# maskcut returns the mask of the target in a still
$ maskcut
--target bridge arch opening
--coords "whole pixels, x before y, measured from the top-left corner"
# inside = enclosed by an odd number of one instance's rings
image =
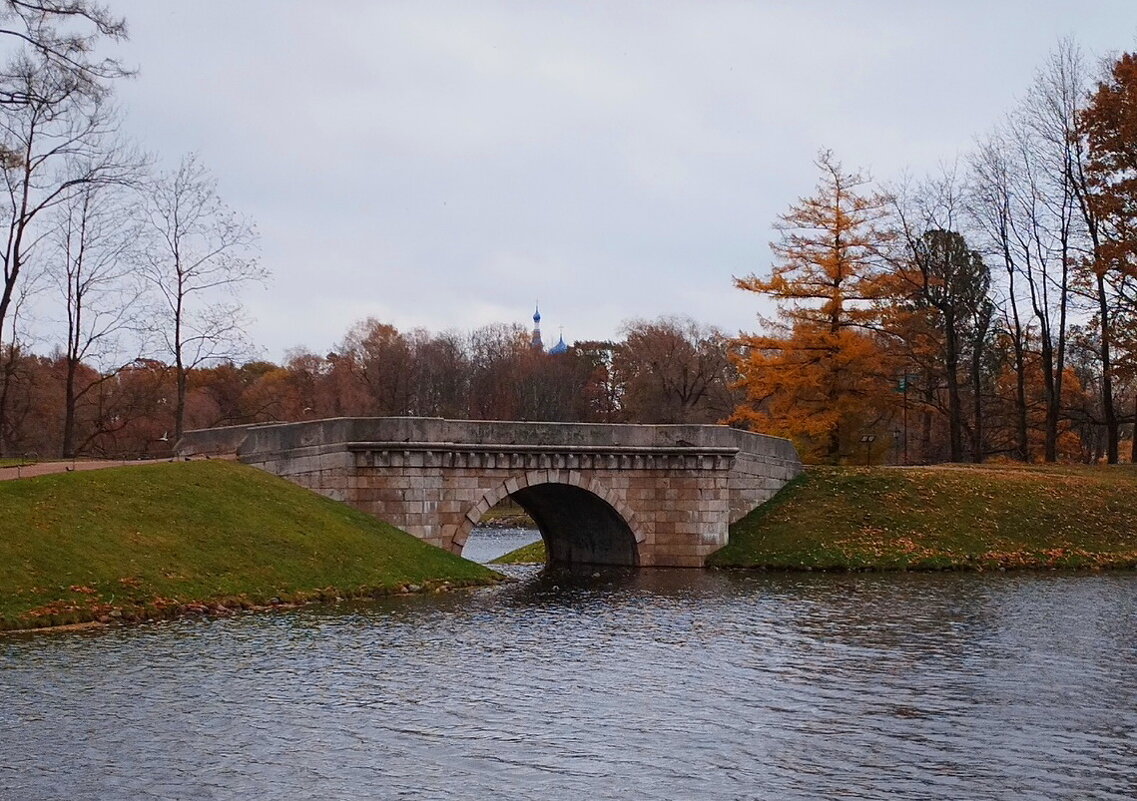
[[[628,509],[619,509],[589,489],[568,483],[546,482],[517,488],[510,492],[504,483],[498,490],[486,494],[484,501],[489,507],[506,497],[511,498],[532,518],[544,541],[548,565],[580,564],[620,566],[635,566],[640,563],[639,542],[643,539],[634,532],[634,520]],[[474,523],[470,520],[453,542],[460,549]]]
[[[511,495],[536,523],[544,539],[549,564],[580,564],[636,566],[639,562],[636,538],[627,522],[610,504],[590,491],[569,484],[550,483],[528,486],[515,492]]]

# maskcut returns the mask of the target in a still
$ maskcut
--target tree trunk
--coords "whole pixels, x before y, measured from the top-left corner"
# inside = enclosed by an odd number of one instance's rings
[[[1106,292],[1104,275],[1099,273],[1097,280],[1101,340],[1100,347],[1100,356],[1102,364],[1102,401],[1106,432],[1106,459],[1108,464],[1117,464],[1119,457],[1119,426],[1113,397],[1112,384],[1111,344],[1108,320],[1108,300]]]
[[[982,351],[978,342],[973,350],[971,370],[971,377],[973,401],[973,419],[972,462],[977,463],[984,462],[984,437],[981,388],[981,363]]]
[[[1062,275],[1060,289],[1059,314],[1059,328],[1055,359],[1055,374],[1054,389],[1055,397],[1054,408],[1055,456],[1057,459],[1058,429],[1061,419],[1063,399],[1064,376],[1066,357],[1067,323],[1069,300],[1069,270],[1070,260],[1068,240],[1069,223],[1063,225],[1062,244]]]
[[[72,458],[76,456],[75,447],[75,429],[76,407],[75,379],[78,366],[77,360],[68,357],[65,384],[65,404],[62,443],[62,458]]]
[[[958,371],[958,344],[954,316],[945,315],[945,326],[946,374],[947,381],[949,408],[949,461],[958,462],[963,461],[962,408]]]
[[[1050,342],[1048,332],[1044,331],[1040,355],[1044,389],[1044,397],[1046,409],[1044,440],[1044,461],[1050,463],[1057,462],[1057,433],[1060,407],[1056,384],[1053,347]]]
[[[172,449],[182,437],[184,432],[184,424],[187,389],[187,370],[181,365],[180,359],[176,369],[176,393],[174,438],[169,444]]]
[[[1137,464],[1137,393],[1135,393],[1134,400],[1134,422],[1133,435],[1131,443],[1131,454],[1130,459],[1132,464]]]
[[[8,426],[8,400],[9,394],[10,376],[6,374],[3,377],[3,384],[0,388],[0,457],[5,457],[9,455],[6,433]]]
[[[930,462],[932,431],[933,420],[931,410],[934,398],[929,375],[925,372],[924,381],[924,388],[923,409],[921,419],[921,462],[926,464]]]
[[[0,457],[12,455],[10,451],[11,445],[7,436],[10,424],[10,404],[12,396],[12,386],[16,376],[17,369],[16,365],[18,356],[14,346],[6,349],[0,348],[0,352],[3,356],[3,363],[0,367],[1,372],[0,377]]]
[[[1015,271],[1004,236],[1004,259],[1007,269],[1009,284],[1009,296],[1012,315],[1013,331],[1012,347],[1014,355],[1014,366],[1016,374],[1015,416],[1016,448],[1019,461],[1029,462],[1029,443],[1027,431],[1027,412],[1025,366],[1025,351],[1024,334],[1015,294]]]
[[[1024,347],[1021,337],[1021,332],[1017,332],[1013,345],[1015,359],[1016,381],[1016,445],[1019,460],[1025,462],[1030,461],[1027,419],[1027,408]]]
[[[835,465],[840,463],[841,435],[840,424],[838,423],[833,426],[828,435],[827,456],[831,463]]]

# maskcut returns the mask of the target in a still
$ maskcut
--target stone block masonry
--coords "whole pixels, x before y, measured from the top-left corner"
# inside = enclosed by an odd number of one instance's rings
[[[435,545],[459,553],[474,525],[491,506],[510,495],[538,522],[553,562],[701,568],[709,554],[726,544],[729,525],[771,496],[803,469],[794,447],[786,440],[719,426],[685,425],[624,425],[443,420],[438,418],[339,418],[299,423],[261,425],[190,431],[176,447],[180,455],[235,451],[241,460],[372,514]]]

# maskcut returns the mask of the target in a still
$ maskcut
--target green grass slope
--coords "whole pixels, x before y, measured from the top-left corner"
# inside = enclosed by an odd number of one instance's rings
[[[509,552],[491,561],[492,564],[529,564],[537,563],[544,564],[546,560],[546,551],[544,541],[539,540]]]
[[[1114,568],[1137,567],[1137,469],[1127,466],[980,466],[925,468],[811,468],[771,500],[731,527],[730,543],[710,557],[710,566],[797,569],[880,569]]]
[[[111,618],[138,619],[199,611],[211,605],[243,606],[336,597],[357,597],[397,592],[411,586],[488,584],[501,578],[494,572],[422,542],[363,513],[310,492],[264,472],[235,463],[213,460],[117,468],[0,482],[0,629],[44,626]]]

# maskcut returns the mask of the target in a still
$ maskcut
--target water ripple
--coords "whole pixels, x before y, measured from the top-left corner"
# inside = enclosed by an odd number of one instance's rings
[[[251,796],[361,798],[529,798],[872,799],[1121,799],[1137,794],[1137,575],[782,576],[658,571],[538,575],[529,568],[512,568],[524,581],[481,591],[207,621],[184,621],[88,634],[0,640],[0,799],[243,799]]]

